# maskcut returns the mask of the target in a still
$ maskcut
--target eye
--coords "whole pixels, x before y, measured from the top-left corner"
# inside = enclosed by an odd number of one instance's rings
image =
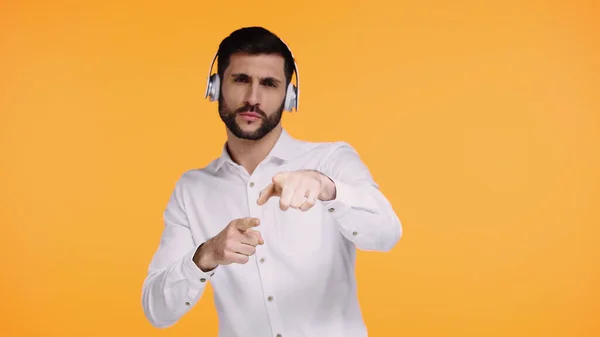
[[[264,82],[263,80],[263,85],[266,85],[267,87],[276,88],[277,86],[277,84],[272,80],[265,80]]]

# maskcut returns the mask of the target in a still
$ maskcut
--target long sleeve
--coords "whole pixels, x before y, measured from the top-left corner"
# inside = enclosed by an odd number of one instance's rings
[[[198,247],[194,242],[185,212],[183,186],[179,180],[169,201],[163,216],[164,220],[164,228],[158,248],[151,260],[146,278],[143,285],[142,294],[142,302],[144,314],[154,327],[165,328],[174,324],[195,305],[202,295],[214,271],[207,273],[202,272],[193,261],[193,257]]]
[[[336,196],[334,200],[323,202],[338,225],[342,235],[355,244],[358,249],[374,251],[390,251],[402,237],[402,225],[392,206],[374,181],[370,172],[357,153],[351,146],[341,141],[340,146],[335,149],[323,164],[320,171],[331,179],[336,187]]]

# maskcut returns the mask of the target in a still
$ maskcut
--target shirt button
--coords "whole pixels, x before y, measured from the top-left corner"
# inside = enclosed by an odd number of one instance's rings
[[[249,185],[250,187],[254,187],[254,182],[250,182]]]
[[[260,263],[264,263],[265,259],[266,258],[260,258]]]
[[[270,302],[274,301],[273,300],[273,297],[272,296],[268,296],[267,300]]]
[[[190,302],[185,302],[185,305],[188,306],[190,305]]]
[[[352,233],[354,235],[352,236],[357,236],[358,234],[356,231]]]
[[[282,337],[282,335],[281,334],[277,334],[276,337]]]
[[[205,282],[207,280],[205,278],[201,278],[200,280],[201,282]]]
[[[333,208],[329,208],[328,210],[329,212],[333,212],[336,210]]]

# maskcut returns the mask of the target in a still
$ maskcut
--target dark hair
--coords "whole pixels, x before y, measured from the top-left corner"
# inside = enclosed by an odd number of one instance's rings
[[[286,79],[286,85],[290,83],[294,68],[294,60],[291,52],[283,41],[273,33],[262,27],[256,26],[240,28],[233,32],[220,43],[218,53],[217,72],[223,80],[225,69],[228,67],[231,55],[239,52],[253,55],[264,54],[280,54],[284,59],[284,71]]]

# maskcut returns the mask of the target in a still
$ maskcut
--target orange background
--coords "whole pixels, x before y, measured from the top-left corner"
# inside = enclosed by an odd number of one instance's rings
[[[295,137],[316,141],[343,140],[355,145],[404,223],[405,236],[390,254],[360,252],[357,273],[361,303],[371,336],[503,336],[600,336],[600,249],[594,247],[600,234],[600,84],[600,10],[592,1],[555,4],[530,1],[395,2],[377,1],[326,2],[228,1],[222,3],[114,1],[4,1],[0,6],[1,215],[2,231],[1,323],[3,336],[128,336],[216,336],[217,323],[210,289],[191,313],[169,330],[156,330],[142,317],[141,286],[162,230],[162,213],[176,180],[184,170],[205,165],[219,154],[226,135],[214,105],[203,99],[209,63],[221,39],[240,26],[263,25],[283,37],[297,57],[301,82],[300,112],[284,115],[284,125]]]

